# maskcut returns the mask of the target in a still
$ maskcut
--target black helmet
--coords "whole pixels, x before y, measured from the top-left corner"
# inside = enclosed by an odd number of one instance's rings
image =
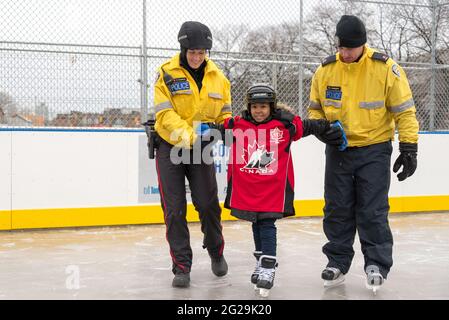
[[[270,103],[271,109],[275,109],[277,102],[276,93],[274,89],[271,85],[263,83],[259,83],[253,85],[248,88],[246,95],[247,108],[250,112],[250,104],[255,103],[262,103],[266,102]]]
[[[189,49],[202,49],[211,50],[212,46],[212,35],[210,29],[205,25],[199,22],[193,21],[185,21],[182,25],[179,31],[178,36],[178,40],[182,48]]]

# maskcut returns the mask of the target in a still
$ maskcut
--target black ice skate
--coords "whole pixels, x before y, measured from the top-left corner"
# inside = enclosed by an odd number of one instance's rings
[[[185,288],[189,287],[190,283],[190,274],[188,273],[184,273],[180,271],[177,271],[174,278],[172,282],[172,286],[178,288]]]
[[[368,265],[365,271],[367,275],[367,279],[366,286],[368,289],[372,290],[374,295],[376,295],[377,290],[380,288],[384,281],[384,279],[380,272],[378,267],[374,265]]]
[[[269,293],[269,290],[273,287],[274,283],[275,273],[275,269],[277,266],[277,261],[275,256],[262,255],[260,258],[260,267],[258,279],[256,286],[259,292],[262,297],[268,297]]]
[[[262,251],[254,251],[253,254],[256,259],[256,266],[251,276],[251,283],[254,284],[254,289],[257,290],[257,282],[259,277],[260,269],[260,258],[262,255]]]
[[[330,267],[326,267],[322,272],[321,277],[324,281],[324,287],[327,288],[334,287],[344,282],[345,278],[343,273],[337,268]]]

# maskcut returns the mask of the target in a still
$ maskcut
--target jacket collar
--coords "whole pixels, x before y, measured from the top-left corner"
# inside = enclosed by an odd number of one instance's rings
[[[178,69],[182,68],[180,65],[180,53],[178,53],[170,60],[166,68],[165,67],[166,71]],[[217,72],[218,70],[218,68],[214,62],[207,57],[206,58],[207,63],[205,69],[205,71],[204,69],[205,74],[211,72]]]
[[[336,57],[337,61],[346,65],[358,65],[362,63],[365,59],[369,58],[373,55],[374,51],[372,48],[368,47],[369,46],[365,44],[364,49],[364,51],[362,55],[358,61],[353,63],[345,63],[340,60],[340,55],[337,51]]]

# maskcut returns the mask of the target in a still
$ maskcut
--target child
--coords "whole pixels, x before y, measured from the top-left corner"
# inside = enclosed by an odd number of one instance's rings
[[[289,112],[281,109],[277,104],[276,93],[270,85],[264,84],[255,84],[248,89],[246,95],[247,108],[241,116],[226,119],[224,123],[224,129],[232,130],[233,139],[228,166],[228,183],[225,207],[231,210],[231,215],[252,222],[252,228],[255,247],[254,255],[257,261],[256,268],[251,277],[251,282],[259,289],[262,296],[266,297],[273,285],[277,265],[276,246],[276,219],[294,215],[294,175],[290,149],[291,142],[311,134],[320,135],[334,133],[337,129],[324,119],[316,120],[303,120]]]

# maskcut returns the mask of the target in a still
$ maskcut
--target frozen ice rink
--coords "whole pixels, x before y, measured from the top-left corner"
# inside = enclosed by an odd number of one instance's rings
[[[0,232],[0,299],[232,299],[265,299],[256,295],[249,280],[256,261],[252,255],[253,243],[250,224],[242,221],[225,221],[223,225],[226,244],[225,255],[229,265],[229,274],[222,278],[216,278],[210,270],[210,261],[206,251],[202,249],[202,236],[199,223],[190,223],[191,242],[194,253],[190,289],[172,289],[171,262],[165,237],[165,225],[84,228],[80,229],[56,229]],[[390,215],[390,223],[394,237],[394,265],[385,284],[375,296],[364,286],[363,259],[357,239],[354,247],[356,254],[350,271],[344,284],[335,288],[324,289],[320,275],[327,261],[320,249],[326,240],[322,230],[322,218],[307,218],[285,219],[278,222],[278,250],[279,266],[277,270],[275,284],[268,299],[449,299],[449,212],[443,213],[397,214]]]

